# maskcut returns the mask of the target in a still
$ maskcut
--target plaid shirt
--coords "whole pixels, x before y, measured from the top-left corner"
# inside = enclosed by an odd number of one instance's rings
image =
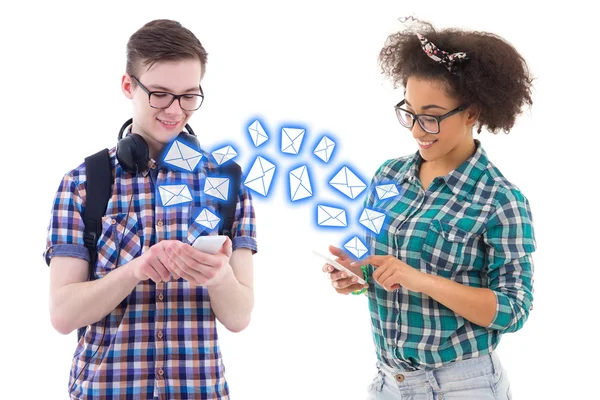
[[[88,326],[75,351],[69,385],[73,384],[72,398],[133,399],[228,399],[228,389],[219,347],[214,315],[206,287],[191,287],[186,280],[180,280],[156,284],[150,280],[140,282],[114,311],[97,323]],[[137,177],[123,170],[116,159],[114,147],[109,153],[114,167],[115,178],[112,192],[102,224],[102,233],[98,241],[98,259],[95,271],[98,280],[116,268],[117,249],[120,249],[119,266],[126,264],[161,240],[179,240],[191,244],[197,236],[217,233],[208,231],[194,219],[205,206],[215,212],[215,202],[203,193],[203,182],[217,166],[205,152],[195,173],[175,171],[163,168],[152,160],[148,164],[149,168]],[[85,168],[84,164],[64,176],[56,196],[48,232],[45,258],[48,265],[52,256],[69,256],[90,260],[83,239],[84,225],[81,217],[86,205]],[[233,248],[248,248],[256,252],[255,216],[250,194],[242,187],[239,192],[233,232]],[[164,207],[158,199],[158,186],[165,184],[187,184],[194,202]],[[131,198],[131,209],[127,215]]]
[[[503,332],[514,332],[522,327],[532,306],[533,267],[531,254],[536,248],[529,203],[520,190],[506,180],[495,166],[488,159],[480,143],[476,140],[477,150],[467,161],[443,177],[435,178],[427,190],[423,190],[417,175],[422,160],[418,152],[414,155],[386,161],[376,172],[364,205],[386,214],[385,226],[378,235],[368,232],[366,239],[372,254],[394,256],[422,272],[440,276],[468,286],[490,288],[495,294],[497,303],[495,317],[489,326],[479,326],[463,318],[425,294],[412,292],[403,288],[389,292],[377,284],[371,284],[368,293],[373,335],[378,359],[389,366],[406,370],[437,368],[451,361],[462,360],[490,353],[496,347]],[[374,189],[376,185],[393,183],[398,186],[401,195],[379,201]],[[369,275],[374,272],[373,266],[368,266]]]

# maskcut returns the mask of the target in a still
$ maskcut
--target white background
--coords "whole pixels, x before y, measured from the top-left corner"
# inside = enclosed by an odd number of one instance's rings
[[[284,3],[143,1],[92,6],[46,2],[2,5],[0,31],[2,54],[0,65],[4,184],[1,199],[0,257],[2,268],[0,347],[2,399],[65,399],[70,364],[76,340],[75,333],[64,337],[51,328],[48,310],[49,271],[42,258],[51,202],[63,174],[81,163],[85,156],[115,144],[118,128],[130,115],[130,104],[120,92],[120,79],[125,67],[125,46],[130,34],[155,17],[177,19],[197,35],[209,53],[208,69],[203,84],[207,101],[190,122],[206,149],[224,141],[239,143],[240,161],[247,168],[253,154],[245,133],[245,123],[259,115],[272,135],[284,123],[305,124],[311,144],[323,131],[336,135],[339,145],[335,167],[348,160],[368,179],[384,160],[414,152],[417,148],[408,131],[400,127],[391,108],[403,95],[381,76],[376,59],[387,35],[402,27],[396,18],[413,14],[442,28],[451,26],[495,32],[510,41],[525,56],[535,77],[534,105],[519,121],[510,135],[483,133],[479,136],[491,160],[531,201],[537,241],[534,310],[522,331],[504,336],[498,350],[509,375],[515,399],[578,398],[593,394],[598,370],[598,238],[597,183],[598,121],[597,35],[591,11],[574,1],[541,9],[524,2],[438,2],[375,1],[355,3],[312,2]],[[321,233],[314,228],[312,202],[290,206],[280,174],[271,199],[256,201],[260,252],[254,257],[256,305],[251,326],[239,335],[220,329],[223,354],[233,399],[363,399],[376,368],[366,298],[336,295],[309,250],[342,240],[339,234]],[[276,151],[277,139],[262,154]],[[293,164],[295,159],[278,157]]]

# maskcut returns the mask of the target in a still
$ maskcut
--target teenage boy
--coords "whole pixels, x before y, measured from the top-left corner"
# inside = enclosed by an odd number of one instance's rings
[[[204,193],[203,183],[217,167],[210,154],[198,149],[202,156],[196,169],[173,168],[163,155],[177,140],[193,113],[200,108],[204,98],[200,83],[205,72],[207,53],[195,35],[176,21],[156,20],[145,25],[131,36],[127,45],[127,62],[121,85],[124,95],[132,101],[132,123],[125,131],[125,136],[109,153],[113,174],[112,188],[97,244],[97,258],[92,279],[88,279],[89,253],[84,243],[84,216],[86,207],[86,168],[84,164],[67,173],[60,184],[54,203],[49,227],[45,258],[50,268],[50,311],[52,324],[59,333],[67,334],[77,329],[84,329],[73,358],[69,386],[71,399],[228,399],[228,391],[217,335],[215,317],[230,331],[239,332],[248,325],[254,302],[252,256],[256,251],[255,215],[250,194],[243,187],[229,192],[238,199],[231,235],[215,255],[196,250],[190,244],[207,229],[198,218],[205,208],[215,212],[219,205]],[[168,197],[174,186],[190,191]],[[148,150],[147,155],[135,153],[145,145]]]

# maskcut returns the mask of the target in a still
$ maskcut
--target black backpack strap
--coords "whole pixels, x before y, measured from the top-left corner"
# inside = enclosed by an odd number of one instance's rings
[[[85,158],[86,172],[86,201],[85,210],[83,218],[85,226],[84,242],[90,254],[89,274],[88,276],[89,280],[93,280],[94,276],[94,271],[97,259],[97,241],[102,231],[102,217],[104,216],[111,193],[112,179],[112,168],[108,149],[104,149],[93,155]]]
[[[241,168],[237,163],[230,161],[217,169],[220,175],[228,177],[230,180],[230,186],[231,194],[226,202],[221,203],[219,208],[223,223],[220,225],[219,234],[228,236],[233,241],[233,234],[232,229],[235,218],[235,214],[238,201],[238,195],[240,188],[242,171],[241,173]]]
[[[104,149],[93,155],[85,158],[86,174],[86,201],[83,218],[85,227],[84,234],[84,243],[89,252],[90,260],[88,270],[88,280],[94,280],[94,273],[98,255],[97,250],[97,241],[102,231],[102,217],[104,216],[111,193],[112,179],[112,168],[108,149]],[[78,341],[85,331],[85,327],[78,328]]]

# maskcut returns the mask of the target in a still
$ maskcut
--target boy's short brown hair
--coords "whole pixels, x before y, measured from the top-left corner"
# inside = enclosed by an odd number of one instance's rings
[[[197,37],[188,29],[182,26],[180,22],[164,19],[159,19],[147,23],[131,36],[127,44],[127,54],[126,73],[130,75],[138,75],[142,66],[148,69],[152,67],[157,61],[177,61],[189,59],[198,59],[201,64],[203,74],[205,70],[207,61],[207,53]]]

